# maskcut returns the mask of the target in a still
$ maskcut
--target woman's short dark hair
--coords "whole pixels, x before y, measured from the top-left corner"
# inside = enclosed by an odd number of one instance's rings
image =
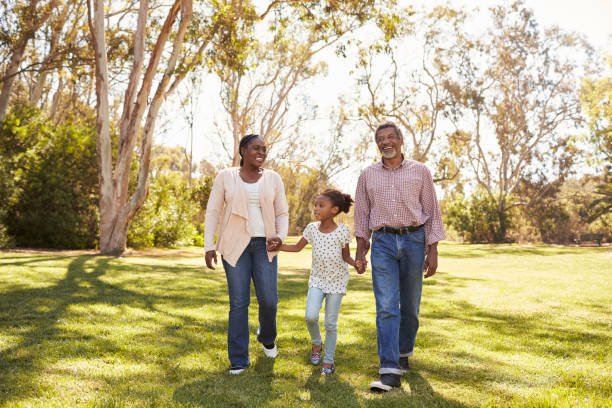
[[[351,206],[353,202],[353,200],[349,194],[345,194],[335,189],[325,189],[320,195],[324,196],[330,199],[333,206],[337,206],[341,212],[348,213]]]
[[[397,125],[394,122],[390,121],[386,121],[378,125],[375,132],[375,140],[377,140],[377,136],[378,132],[386,128],[393,128],[398,138],[401,140],[403,139],[403,136],[401,131]]]
[[[240,162],[240,166],[242,167],[244,162],[243,163],[242,149],[247,147],[250,142],[255,139],[260,137],[256,134],[248,134],[243,137],[240,141],[239,146],[239,154],[241,158]]]

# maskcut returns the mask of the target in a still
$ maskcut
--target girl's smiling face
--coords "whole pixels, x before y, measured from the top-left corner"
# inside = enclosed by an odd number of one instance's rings
[[[340,212],[338,207],[333,205],[332,201],[326,196],[320,195],[315,201],[314,214],[316,220],[320,221],[332,218]]]

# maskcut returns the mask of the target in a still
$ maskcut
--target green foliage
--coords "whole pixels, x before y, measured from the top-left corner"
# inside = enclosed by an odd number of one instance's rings
[[[603,165],[604,170],[596,190],[597,198],[591,205],[590,223],[606,215],[612,214],[612,77],[604,77],[596,80],[588,79],[583,82],[581,93],[582,110],[586,114],[590,132],[587,139],[594,146],[589,157],[597,164]],[[612,69],[612,56],[608,56],[608,62],[609,69]]]
[[[201,210],[205,211],[208,200],[211,192],[214,179],[213,177],[203,177],[205,178],[195,180],[191,188],[191,199],[198,205]]]
[[[593,209],[600,198],[599,190],[600,186],[600,177],[585,176],[580,179],[570,179],[560,182],[543,185],[533,184],[525,180],[521,183],[520,188],[515,191],[515,197],[520,197],[521,206],[516,209],[515,219],[521,221],[516,223],[516,228],[511,234],[515,236],[518,241],[542,242],[560,244],[571,244],[583,233],[602,233],[605,241],[612,239],[612,215],[596,216],[597,220],[592,220],[594,213]]]
[[[443,204],[445,222],[460,234],[465,241],[472,243],[488,243],[497,242],[500,238],[500,222],[499,213],[495,202],[486,191],[479,189],[472,194],[468,199],[461,194],[457,194]],[[505,221],[511,224],[513,220],[506,214]]]
[[[0,156],[2,160],[3,180],[0,184],[0,203],[3,209],[2,222],[17,246],[57,248],[92,248],[96,246],[97,230],[98,177],[97,173],[95,128],[91,123],[78,122],[55,125],[39,110],[25,105],[17,105],[8,115],[1,131]]]
[[[595,148],[591,153],[592,158],[611,167],[612,159],[612,77],[603,77],[598,79],[588,79],[584,80],[580,91],[580,97],[583,112],[586,116],[590,132],[588,138]],[[608,56],[608,66],[612,71],[612,56]]]
[[[326,176],[319,170],[300,165],[295,165],[291,167],[285,166],[276,169],[283,179],[289,207],[289,235],[297,235],[301,234],[306,225],[314,220],[313,214],[314,202],[319,192],[330,186]]]
[[[174,172],[169,172],[151,178],[151,182],[149,190],[149,196],[137,214],[131,222],[127,237],[127,245],[135,248],[158,247],[168,247],[178,245],[192,245],[202,241],[198,236],[198,231],[192,222],[198,210],[198,204],[192,198],[192,192],[185,180]]]

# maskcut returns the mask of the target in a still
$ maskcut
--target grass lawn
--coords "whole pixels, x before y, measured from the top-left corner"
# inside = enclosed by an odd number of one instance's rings
[[[226,334],[228,303],[223,269],[204,271],[201,249],[141,252],[120,259],[75,252],[0,252],[0,407],[258,407],[465,407],[488,406],[529,407],[612,407],[612,248],[574,248],[522,245],[504,246],[441,244],[439,273],[425,282],[421,312],[421,324],[411,372],[403,377],[403,388],[386,395],[370,394],[368,384],[377,377],[378,361],[376,346],[375,312],[370,273],[358,277],[354,272],[340,312],[336,357],[337,375],[324,377],[308,361],[309,340],[303,317],[310,259],[309,247],[300,254],[281,254],[279,268],[278,359],[266,359],[254,337],[257,328],[256,299],[252,297],[250,320],[252,367],[238,377],[227,374]]]

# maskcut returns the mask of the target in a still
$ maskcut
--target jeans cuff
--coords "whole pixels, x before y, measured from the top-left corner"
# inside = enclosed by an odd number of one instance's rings
[[[400,353],[400,357],[411,357],[413,355],[413,351],[409,351],[411,352],[404,353]]]
[[[398,368],[385,367],[381,367],[379,370],[379,374],[393,374],[400,375],[402,374],[402,370]]]

